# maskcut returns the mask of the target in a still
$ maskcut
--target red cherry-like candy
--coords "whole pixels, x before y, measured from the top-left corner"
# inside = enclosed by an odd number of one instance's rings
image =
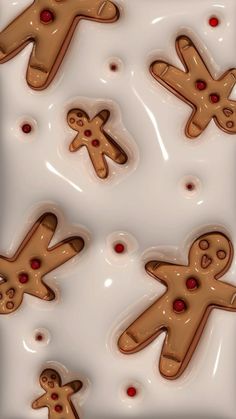
[[[186,310],[186,306],[184,301],[182,300],[175,300],[173,304],[173,308],[175,312],[179,313],[184,311]]]
[[[125,251],[125,247],[123,243],[117,243],[114,247],[115,252],[119,254],[123,253]]]
[[[92,145],[95,147],[99,147],[100,143],[100,141],[96,139],[95,138],[92,142]]]
[[[132,398],[136,396],[137,392],[136,388],[134,387],[129,387],[127,390],[127,395]]]
[[[34,259],[32,260],[31,261],[31,268],[34,270],[36,270],[40,268],[41,266],[41,261],[38,259]]]
[[[209,25],[212,27],[217,27],[219,24],[219,20],[218,18],[213,16],[213,18],[212,16],[209,20]]]
[[[40,18],[41,22],[47,24],[47,23],[51,23],[54,19],[54,14],[49,10],[45,10],[47,9],[43,10],[40,14]]]
[[[30,124],[26,123],[24,124],[23,124],[21,128],[22,130],[25,134],[29,134],[31,132],[32,128]]]
[[[90,137],[92,135],[92,131],[88,129],[84,131],[84,135],[87,137]]]
[[[201,91],[206,89],[207,86],[205,81],[201,80],[198,80],[196,83],[196,88]]]
[[[52,393],[51,398],[53,400],[58,400],[59,397],[57,393]]]
[[[189,290],[192,290],[197,288],[198,287],[198,283],[196,279],[194,278],[188,278],[186,282],[186,285]]]
[[[20,283],[23,284],[27,283],[29,280],[28,274],[26,273],[22,273],[20,274],[19,274],[18,278]]]
[[[61,413],[63,409],[64,408],[60,405],[56,405],[55,407],[55,411],[58,413]]]
[[[220,100],[220,98],[218,94],[211,94],[210,97],[210,101],[213,103],[218,103]]]

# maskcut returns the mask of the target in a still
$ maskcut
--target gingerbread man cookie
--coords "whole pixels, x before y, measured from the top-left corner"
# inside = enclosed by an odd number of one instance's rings
[[[40,383],[41,387],[46,391],[41,397],[34,401],[32,405],[33,409],[39,409],[47,406],[49,412],[48,417],[50,419],[80,419],[71,401],[71,396],[79,391],[83,386],[82,382],[78,380],[62,385],[62,381],[60,376],[56,370],[52,369],[45,369],[42,373],[40,377]]]
[[[146,271],[152,276],[167,286],[167,291],[151,306],[133,322],[121,336],[118,343],[120,350],[126,354],[137,352],[152,342],[161,332],[166,331],[166,336],[160,356],[159,368],[162,375],[168,379],[176,379],[181,375],[187,366],[194,352],[210,313],[213,308],[236,311],[236,287],[218,280],[230,269],[233,253],[233,248],[229,239],[223,234],[215,232],[199,237],[190,248],[188,266],[176,265],[156,261],[152,261],[146,264]]]
[[[9,24],[0,34],[0,62],[5,62],[9,60],[21,51],[30,42],[34,43],[28,66],[26,78],[29,86],[35,89],[44,89],[49,85],[56,73],[62,61],[70,42],[78,22],[82,19],[86,19],[101,22],[115,22],[119,17],[119,13],[118,9],[113,2],[104,0],[34,0],[33,4],[27,8],[24,12]]]
[[[56,229],[57,223],[57,219],[55,215],[50,213],[46,213],[36,222],[25,238],[15,254],[12,258],[7,258],[0,255],[0,276],[2,281],[0,283],[0,314],[8,314],[13,312],[19,308],[23,299],[24,293],[26,293],[47,301],[53,300],[55,296],[54,292],[44,283],[42,278],[47,274],[66,262],[80,252],[84,246],[84,240],[80,237],[70,237],[57,244],[52,247],[48,247]]]
[[[108,157],[119,164],[125,164],[127,161],[127,156],[123,149],[112,139],[108,133],[104,131],[103,127],[109,118],[111,113],[107,110],[103,110],[96,115],[93,119],[90,119],[86,112],[80,109],[73,109],[68,114],[67,118],[69,126],[78,133],[70,145],[69,149],[72,153],[84,146],[87,148],[91,160],[97,175],[99,177],[103,179],[107,177],[109,173],[108,165],[104,156]]]
[[[152,64],[150,70],[155,79],[181,99],[188,103],[193,108],[193,112],[188,122],[185,130],[186,134],[189,138],[194,138],[198,136],[203,132],[213,118],[219,128],[227,133],[232,134],[236,134],[236,101],[229,99],[229,96],[236,82],[236,69],[229,70],[218,79],[214,79],[211,74],[196,47],[188,37],[184,36],[180,36],[176,42],[177,52],[187,71],[183,71],[163,61],[157,61]]]

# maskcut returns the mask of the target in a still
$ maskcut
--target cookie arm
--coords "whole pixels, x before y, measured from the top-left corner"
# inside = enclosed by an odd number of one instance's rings
[[[236,287],[230,284],[217,280],[217,283],[213,290],[213,286],[212,288],[212,304],[216,305],[223,308],[234,310],[236,310]]]
[[[47,394],[44,394],[32,403],[32,408],[35,409],[39,409],[43,407],[48,407],[48,403],[47,398],[48,398]]]
[[[79,7],[77,7],[77,15],[93,20],[112,22],[118,19],[119,17],[119,12],[117,8],[113,2],[105,0],[94,0],[92,4],[91,5],[91,1],[85,0],[80,0]]]
[[[231,69],[233,70],[229,70],[220,80],[221,84],[222,82],[223,90],[226,98],[227,97],[230,95],[230,94],[236,82],[236,69]]]
[[[30,24],[32,13],[33,7],[34,9],[34,4],[27,9],[19,16],[10,23],[5,29],[1,31],[0,36],[0,63],[7,61],[16,55],[20,50],[24,48],[26,44],[35,38],[34,30]]]
[[[150,307],[130,325],[120,337],[118,341],[118,346],[121,352],[128,354],[129,353],[134,353],[139,351],[145,347],[153,341],[167,326],[168,319],[165,316],[165,311],[164,309],[167,297],[163,296]]]
[[[103,143],[103,153],[107,156],[114,161],[119,164],[124,164],[126,163],[128,159],[126,154],[122,148],[108,135],[110,134],[104,133],[104,137],[108,140]]]
[[[69,383],[68,383],[64,386],[63,387],[68,395],[71,395],[78,392],[79,391],[80,391],[83,386],[83,384],[80,380],[77,380],[73,381]]]
[[[199,77],[200,73],[202,78],[208,79],[209,77],[209,72],[203,60],[195,46],[190,39],[186,36],[180,36],[176,41],[176,48],[179,55],[182,61],[191,75]],[[195,77],[194,76],[194,81],[196,81]]]
[[[177,278],[176,277],[180,270],[181,269],[186,268],[181,266],[180,266],[169,263],[165,263],[157,261],[149,261],[145,266],[147,273],[164,284],[168,287],[170,286],[172,282],[174,282],[179,279]]]
[[[75,152],[85,145],[80,139],[78,134],[71,143],[69,147],[69,151],[71,152]]]
[[[30,282],[26,287],[25,286],[24,292],[28,294],[36,297],[43,300],[47,301],[51,301],[55,299],[55,294],[53,290],[42,281],[40,277],[38,277],[31,286]]]
[[[163,61],[156,61],[151,65],[150,69],[151,73],[155,79],[163,85],[169,90],[174,92],[188,100],[192,99],[192,96],[186,87],[186,82],[189,77],[187,73]]]
[[[212,116],[207,113],[206,110],[202,110],[201,108],[194,110],[187,124],[185,132],[188,138],[195,138],[199,136],[205,129],[207,127],[211,120]]]

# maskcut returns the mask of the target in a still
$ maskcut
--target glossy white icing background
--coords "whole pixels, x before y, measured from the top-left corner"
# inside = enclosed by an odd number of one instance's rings
[[[212,122],[200,138],[192,141],[185,137],[184,128],[192,109],[152,79],[148,68],[153,59],[163,58],[181,67],[175,48],[176,35],[189,34],[208,60],[215,76],[219,76],[228,69],[236,66],[236,3],[232,0],[217,1],[207,0],[118,0],[122,13],[119,22],[109,25],[90,22],[81,22],[55,79],[49,88],[41,92],[30,90],[25,81],[26,67],[31,49],[30,45],[11,61],[0,66],[1,105],[0,226],[0,254],[12,255],[28,229],[43,211],[54,210],[60,219],[56,240],[75,233],[85,235],[86,246],[82,254],[47,276],[48,283],[57,290],[58,300],[50,303],[28,296],[15,314],[0,317],[0,419],[48,419],[47,409],[31,410],[31,402],[42,393],[38,380],[41,370],[47,365],[63,365],[68,371],[61,369],[64,380],[79,378],[85,381],[84,389],[73,398],[81,419],[180,419],[234,419],[236,410],[236,314],[217,310],[212,313],[199,345],[185,373],[177,381],[169,382],[161,377],[158,370],[158,360],[164,334],[142,351],[132,356],[121,355],[115,344],[121,331],[164,291],[164,287],[145,273],[144,262],[154,255],[173,261],[186,262],[188,247],[195,237],[214,227],[228,233],[236,248],[236,210],[235,187],[236,163],[236,137],[224,133]],[[91,114],[105,102],[112,113],[109,130],[122,145],[126,144],[131,162],[124,168],[110,162],[111,176],[105,181],[97,180],[85,150],[72,154],[67,151],[74,134],[67,125],[65,116],[68,109],[76,104],[88,104]],[[1,29],[31,2],[24,0],[0,0]],[[119,257],[112,252],[112,242],[127,232],[128,253]],[[196,177],[200,180],[199,191],[190,198],[183,188],[181,179]],[[46,328],[50,335],[49,344],[35,343],[32,337],[37,328]],[[35,130],[28,136],[21,133],[18,126],[24,120],[34,120]],[[109,73],[109,58],[119,58],[122,62],[119,73]],[[130,400],[125,393],[126,386],[135,384],[139,389],[139,396]],[[222,24],[214,29],[207,24],[210,15],[219,15]],[[235,259],[225,278],[236,285]]]

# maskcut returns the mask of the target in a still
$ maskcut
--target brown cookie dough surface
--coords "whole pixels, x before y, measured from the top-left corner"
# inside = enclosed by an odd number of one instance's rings
[[[35,0],[29,7],[6,27],[0,34],[0,62],[5,62],[9,60],[25,47],[28,43],[33,42],[33,47],[28,66],[26,78],[29,86],[35,89],[45,89],[50,83],[54,77],[63,59],[69,45],[75,29],[78,23],[82,19],[86,19],[101,22],[115,22],[119,17],[119,13],[118,9],[113,2],[104,0]]]
[[[81,389],[83,385],[80,380],[76,380],[72,382],[62,385],[62,381],[60,376],[58,372],[53,369],[45,369],[42,373],[39,380],[41,387],[46,391],[43,395],[32,403],[32,409],[39,409],[44,407],[48,407],[48,419],[80,419],[73,404],[71,400],[71,396],[76,393]]]
[[[155,261],[151,261],[146,264],[146,270],[150,275],[166,285],[167,289],[163,295],[131,324],[119,339],[118,346],[123,353],[128,354],[136,352],[142,349],[152,342],[161,332],[166,331],[166,337],[161,352],[159,366],[160,372],[166,379],[174,379],[179,377],[185,370],[193,354],[198,343],[205,325],[213,308],[236,311],[236,287],[224,282],[220,278],[228,271],[232,261],[233,249],[231,242],[226,236],[220,233],[215,232],[199,237],[190,248],[188,266],[176,265]]]
[[[186,71],[183,71],[163,61],[157,61],[152,64],[150,70],[153,77],[174,94],[189,104],[193,108],[193,112],[187,124],[185,132],[189,138],[194,138],[198,136],[203,132],[213,118],[219,128],[227,133],[232,134],[236,134],[236,101],[229,99],[230,94],[236,82],[236,69],[231,69],[224,74],[217,80],[213,78],[206,64],[195,46],[189,38],[185,36],[180,36],[176,42],[176,49]]]
[[[108,165],[105,156],[109,157],[110,159],[119,164],[125,164],[127,161],[127,156],[125,152],[111,137],[103,128],[110,116],[110,112],[107,110],[103,110],[96,115],[93,119],[90,119],[86,112],[80,109],[73,109],[68,113],[67,120],[70,127],[74,130],[78,132],[76,136],[68,148],[72,153],[84,146],[86,147],[95,170],[98,177],[103,179],[107,177],[109,173]]]
[[[26,293],[44,300],[50,301],[54,299],[55,295],[52,289],[44,283],[43,278],[46,274],[52,271],[79,253],[84,248],[84,240],[80,237],[70,237],[51,247],[48,247],[53,237],[57,224],[57,217],[51,213],[45,213],[34,225],[21,244],[16,253],[12,258],[7,258],[0,255],[0,276],[2,280],[0,284],[0,314],[8,314],[18,309],[22,303],[24,294]]]

